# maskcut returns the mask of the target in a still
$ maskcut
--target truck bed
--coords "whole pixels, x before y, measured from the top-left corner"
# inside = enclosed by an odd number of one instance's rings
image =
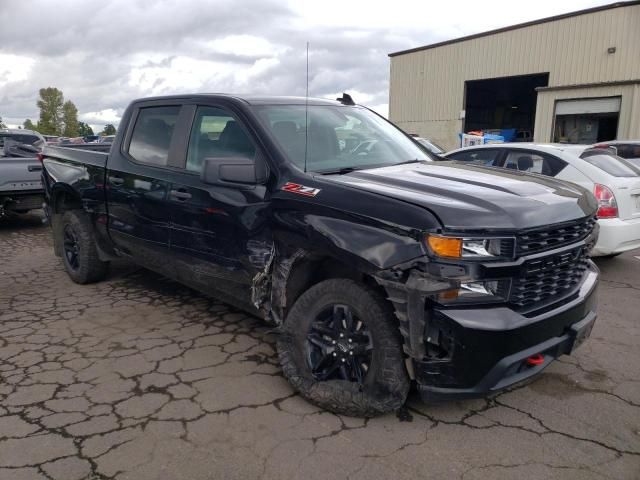
[[[46,146],[42,153],[47,157],[96,166],[104,168],[108,157],[108,153],[111,145],[91,144],[74,144],[76,145],[54,146]]]

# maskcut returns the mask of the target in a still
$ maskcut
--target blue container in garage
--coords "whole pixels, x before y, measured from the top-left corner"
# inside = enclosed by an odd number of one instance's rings
[[[482,135],[473,135],[469,134],[459,133],[460,143],[460,147],[468,147],[476,145],[491,143],[504,143],[504,137],[500,135],[485,134],[481,136]]]

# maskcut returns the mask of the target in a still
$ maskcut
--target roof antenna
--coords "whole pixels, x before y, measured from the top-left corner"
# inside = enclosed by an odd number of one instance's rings
[[[308,109],[309,87],[309,43],[307,40],[306,45],[306,83],[305,106],[305,139],[304,162],[304,172],[307,173],[307,161],[308,139]]]
[[[349,94],[345,93],[343,93],[341,97],[336,98],[336,100],[344,105],[354,106],[355,104],[354,100],[352,98]]]

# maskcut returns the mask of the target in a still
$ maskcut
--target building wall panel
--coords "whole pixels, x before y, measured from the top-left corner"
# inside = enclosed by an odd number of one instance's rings
[[[458,115],[464,109],[464,81],[549,72],[549,86],[561,86],[640,79],[640,5],[631,5],[562,19],[414,52],[391,57],[389,118],[409,132],[426,136],[448,148],[455,146],[463,124]],[[607,53],[608,47],[617,47],[614,54]],[[536,138],[547,135],[536,131]]]

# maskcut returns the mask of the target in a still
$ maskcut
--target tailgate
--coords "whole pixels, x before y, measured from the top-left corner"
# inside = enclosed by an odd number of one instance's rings
[[[0,157],[0,193],[42,189],[41,175],[42,171],[42,165],[37,158],[14,158]]]

